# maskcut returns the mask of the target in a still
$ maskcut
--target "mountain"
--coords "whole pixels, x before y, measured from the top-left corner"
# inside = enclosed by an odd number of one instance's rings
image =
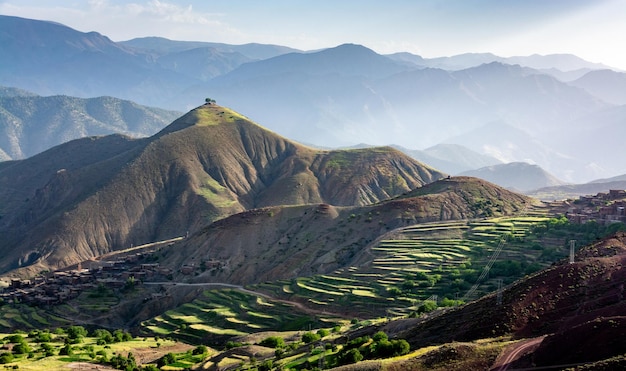
[[[436,221],[457,220],[479,217],[484,210],[473,206],[478,200],[493,206],[493,215],[508,215],[518,212],[531,203],[529,198],[506,190],[479,179],[466,177],[452,177],[433,182],[394,198],[369,205],[338,207],[326,204],[291,206],[274,206],[245,211],[215,222],[178,244],[176,253],[168,254],[166,265],[174,270],[180,266],[193,266],[197,262],[209,259],[225,262],[225,267],[217,272],[205,272],[194,278],[194,282],[226,282],[232,284],[251,284],[319,274],[327,274],[337,269],[371,263],[371,256],[367,247],[387,232],[403,226]],[[182,279],[184,275],[174,274]]]
[[[449,174],[457,174],[463,171],[475,169],[490,165],[502,163],[493,157],[476,152],[461,145],[444,143],[422,150],[409,149],[398,145],[389,145],[392,147],[404,153],[425,164]],[[361,143],[356,145],[342,148],[351,149],[358,149],[376,147],[368,144]]]
[[[565,73],[580,70],[597,70],[609,68],[608,66],[602,64],[589,62],[574,55],[570,54],[558,54],[540,55],[536,54],[529,56],[500,57],[491,53],[466,53],[448,57],[426,58],[409,53],[402,52],[389,55],[390,59],[409,62],[421,67],[439,68],[446,70],[461,70],[495,62],[513,65],[518,65],[538,70],[548,70],[553,69],[559,73]]]
[[[593,181],[589,182],[590,183],[606,183],[620,181],[626,181],[626,174],[622,174],[614,177],[602,179],[597,179]]]
[[[324,151],[308,148],[283,138],[257,125],[235,112],[219,106],[207,104],[189,112],[150,138],[134,139],[118,135],[74,140],[27,159],[0,164],[0,238],[3,257],[0,263],[0,271],[4,272],[21,267],[32,273],[44,269],[63,267],[110,251],[144,243],[184,235],[223,217],[250,209],[275,205],[294,205],[310,203],[326,203],[339,206],[364,205],[379,202],[441,178],[442,174],[391,148],[381,148],[345,151]]]
[[[132,102],[110,97],[103,97],[86,99],[64,96],[41,97],[20,93],[0,96],[0,150],[10,159],[21,159],[32,156],[56,145],[72,140],[88,136],[104,135],[119,133],[135,137],[149,136],[160,130],[182,114],[157,108],[141,106]]]
[[[132,100],[142,104],[186,111],[209,97],[263,123],[279,134],[320,147],[340,147],[363,143],[382,145],[393,143],[406,148],[425,148],[444,142],[463,145],[477,152],[493,156],[505,162],[520,161],[536,163],[560,178],[572,182],[581,182],[625,172],[626,168],[614,159],[620,156],[585,156],[573,142],[584,142],[589,136],[589,130],[608,127],[619,133],[619,125],[594,119],[611,119],[606,112],[619,109],[613,103],[619,98],[619,89],[603,88],[605,95],[568,84],[547,74],[552,70],[565,72],[569,78],[588,69],[606,68],[569,55],[560,55],[501,58],[488,54],[469,54],[440,59],[439,62],[457,63],[459,68],[449,70],[429,67],[428,59],[409,55],[382,56],[360,45],[348,44],[312,52],[299,52],[277,46],[252,44],[239,46],[149,38],[116,43],[97,33],[83,33],[58,24],[3,16],[0,21],[0,84],[14,86],[45,95],[60,94],[84,97],[108,95]],[[448,138],[461,136],[494,122],[504,122],[517,129],[533,134],[533,140],[541,143],[541,151],[522,151],[526,144],[510,137],[511,149],[496,141],[481,141],[487,151],[461,141],[450,142]],[[586,144],[581,149],[587,152],[602,152]],[[617,95],[609,102],[605,101],[614,89]],[[607,140],[614,141],[619,135],[610,135]],[[617,122],[624,116],[614,115]],[[575,140],[561,140],[564,136]]]
[[[584,177],[592,178],[600,172],[595,171],[595,166],[587,167],[587,163],[579,159],[555,150],[553,146],[545,144],[541,141],[548,139],[543,137],[539,139],[536,135],[532,135],[505,122],[492,122],[464,134],[447,139],[445,143],[456,143],[467,147],[477,152],[490,155],[505,163],[514,162],[523,162],[536,163],[557,177],[572,183]]]
[[[241,65],[248,62],[270,58],[280,55],[299,51],[295,49],[274,45],[253,44],[233,45],[219,43],[179,41],[156,37],[147,37],[129,40],[119,43],[122,45],[155,54],[156,63],[164,68],[201,81],[205,81],[231,71]]]
[[[333,74],[341,76],[359,76],[369,78],[377,78],[391,75],[406,70],[407,66],[393,61],[363,46],[354,44],[345,44],[332,48],[326,49],[312,53],[295,52],[282,55],[269,59],[243,65],[233,73],[217,80],[231,82],[244,81],[249,79],[280,74],[304,74],[318,76]]]
[[[29,91],[13,87],[10,87],[0,86],[0,97],[20,97],[37,96],[37,94],[29,92]]]
[[[442,143],[423,150],[414,150],[395,145],[393,147],[411,156],[419,161],[427,164],[446,173],[453,174],[458,174],[464,171],[480,168],[485,166],[497,164],[502,162],[497,159],[488,155],[484,155],[461,145]]]
[[[195,94],[206,94],[229,106],[237,106],[241,112],[262,122],[273,122],[271,129],[294,139],[318,145],[339,147],[361,142],[377,144],[393,143],[409,148],[428,147],[492,121],[506,119],[518,127],[544,132],[548,129],[608,106],[584,91],[567,85],[551,77],[517,67],[495,63],[455,72],[429,68],[424,69],[410,68],[404,63],[393,63],[384,57],[354,45],[343,45],[336,48],[314,53],[284,55],[258,62],[248,63],[189,92]],[[294,117],[299,117],[298,124],[294,124]]]
[[[565,183],[547,172],[539,166],[522,162],[514,162],[510,163],[494,165],[464,172],[459,175],[478,177],[506,188],[522,192],[545,187],[563,185]]]
[[[251,61],[248,57],[236,52],[222,52],[213,48],[195,48],[174,53],[170,53],[162,56],[157,59],[157,63],[162,67],[200,81],[206,81],[230,71],[242,64]]]
[[[554,150],[563,153],[567,153],[569,157],[582,160],[584,165],[577,168],[571,168],[572,175],[581,175],[588,173],[583,177],[570,178],[577,183],[587,182],[594,179],[611,177],[626,172],[626,165],[621,159],[622,138],[626,135],[626,127],[624,123],[626,119],[626,104],[601,110],[583,116],[569,123],[570,130],[556,130],[541,137],[543,143]],[[569,181],[568,177],[563,176],[553,169],[549,168],[542,164],[547,169],[565,179]],[[601,146],[594,145],[592,141],[597,141]]]
[[[234,45],[221,43],[171,40],[160,37],[144,37],[120,42],[120,44],[133,48],[141,49],[163,55],[173,54],[196,49],[212,49],[221,53],[232,54],[238,54],[244,56],[250,60],[259,60],[271,58],[280,55],[295,52],[299,52],[299,50],[283,46],[263,44],[251,43],[240,45]]]
[[[151,55],[134,50],[113,42],[108,38],[95,32],[83,33],[57,23],[6,16],[0,16],[0,85],[19,87],[43,95],[61,94],[82,97],[89,97],[107,95],[135,101],[144,104],[172,108],[181,105],[172,101],[185,87],[196,81],[185,76],[163,68],[155,64]]]
[[[582,88],[601,99],[607,102],[618,105],[626,105],[626,73],[606,69],[602,70],[590,71],[583,76],[573,81],[569,82],[570,85]]]

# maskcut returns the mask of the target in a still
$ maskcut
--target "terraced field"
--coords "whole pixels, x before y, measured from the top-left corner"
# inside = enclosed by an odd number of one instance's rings
[[[61,326],[69,324],[69,320],[59,317],[47,312],[41,311],[27,305],[15,304],[7,305],[2,306],[0,310],[0,329],[6,331],[18,328],[36,329],[39,328],[48,328],[56,326]]]
[[[303,330],[308,328],[331,327],[342,318],[367,318],[405,316],[418,311],[426,299],[439,300],[440,305],[457,305],[461,298],[469,300],[495,290],[500,279],[506,283],[549,264],[554,261],[541,255],[546,243],[532,233],[533,226],[549,219],[544,215],[525,215],[527,216],[421,224],[394,231],[390,238],[379,241],[368,250],[365,264],[339,269],[329,274],[263,283],[248,288],[261,294],[231,290],[214,290],[205,292],[205,297],[170,311],[143,324],[145,329],[157,334],[167,334],[195,340],[219,339],[265,331]],[[548,242],[554,248],[563,249],[563,240],[556,239]]]
[[[179,337],[184,339],[198,341],[216,341],[235,336],[239,336],[262,331],[281,331],[304,330],[309,328],[330,327],[334,324],[334,319],[329,316],[323,317],[312,316],[296,309],[293,304],[266,299],[264,297],[229,289],[205,291],[202,297],[143,323],[142,327],[156,334]]]
[[[529,216],[493,218],[480,220],[421,224],[405,228],[395,233],[394,238],[380,241],[369,250],[370,262],[362,266],[339,269],[331,274],[299,278],[295,280],[260,284],[256,288],[282,298],[304,302],[317,309],[350,313],[357,317],[388,316],[406,315],[417,310],[425,299],[446,298],[444,305],[455,304],[454,300],[462,298],[473,286],[478,283],[468,300],[497,289],[497,278],[506,278],[505,283],[532,271],[551,264],[551,260],[543,259],[541,253],[544,246],[532,235],[532,226],[546,221],[549,217],[539,214]],[[493,261],[489,269],[497,274],[486,274],[482,282],[476,282],[492,257]],[[562,249],[562,241],[555,240],[555,246]],[[505,268],[511,270],[504,262],[514,266],[513,272],[508,272]],[[519,265],[523,271],[517,272]]]

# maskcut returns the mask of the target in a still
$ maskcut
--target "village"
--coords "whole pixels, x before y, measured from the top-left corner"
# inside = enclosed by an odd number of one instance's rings
[[[626,223],[626,190],[611,190],[607,193],[601,193],[591,196],[581,196],[576,200],[572,202],[565,215],[571,223],[579,224],[583,224],[590,221],[594,221],[602,225],[606,225],[619,222]]]
[[[0,292],[0,298],[5,304],[18,303],[26,303],[32,305],[42,306],[59,304],[75,298],[85,291],[97,289],[101,287],[120,290],[148,282],[171,281],[175,272],[173,269],[164,267],[154,261],[154,254],[159,251],[161,247],[153,248],[137,252],[127,253],[112,259],[102,259],[103,257],[86,261],[64,270],[42,273],[31,279],[12,279],[7,287]],[[177,271],[183,275],[193,275],[200,271],[219,269],[224,267],[224,262],[209,259],[198,264],[184,265]]]

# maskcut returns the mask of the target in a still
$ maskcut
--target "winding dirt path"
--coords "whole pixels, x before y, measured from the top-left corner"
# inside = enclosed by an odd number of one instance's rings
[[[540,337],[524,340],[508,346],[508,347],[503,350],[496,360],[490,371],[507,371],[512,362],[520,358],[525,354],[535,349],[539,346],[546,336],[545,335]]]

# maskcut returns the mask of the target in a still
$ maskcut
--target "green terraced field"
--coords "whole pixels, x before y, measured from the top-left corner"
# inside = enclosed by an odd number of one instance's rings
[[[531,233],[533,225],[546,221],[548,217],[538,213],[530,216],[489,218],[482,220],[433,223],[406,227],[393,239],[383,240],[370,249],[372,257],[370,264],[363,267],[352,267],[337,270],[331,274],[302,278],[283,284],[279,291],[263,284],[256,287],[281,297],[292,298],[308,298],[310,303],[325,307],[348,306],[354,313],[364,316],[380,315],[385,313],[406,314],[420,302],[433,295],[452,299],[462,296],[473,285],[503,236],[508,239],[497,260],[511,260],[537,263],[544,267],[552,262],[540,260],[541,251],[530,249],[530,243],[535,242]],[[488,280],[479,286],[482,294],[496,287],[494,282]]]
[[[233,290],[207,290],[202,297],[143,323],[142,326],[150,332],[184,338],[210,339],[215,336],[235,336],[244,335],[260,331],[277,331],[302,330],[312,326],[319,327],[323,325],[322,319],[313,317],[301,312],[291,304]]]
[[[236,336],[260,331],[301,330],[308,326],[319,327],[338,318],[318,315],[319,313],[334,313],[361,318],[372,318],[386,316],[405,316],[416,310],[424,300],[434,297],[452,299],[463,297],[476,282],[481,272],[494,253],[498,255],[492,271],[507,274],[510,267],[502,262],[534,263],[533,270],[553,263],[542,257],[542,246],[536,247],[539,242],[532,233],[533,226],[549,219],[541,214],[521,217],[495,218],[481,220],[445,222],[410,226],[394,234],[394,238],[380,241],[368,251],[369,263],[340,269],[328,274],[264,283],[253,286],[251,290],[267,293],[276,300],[234,290],[214,290],[205,292],[205,297],[179,307],[144,323],[144,327],[155,333],[176,335],[204,339],[214,336]],[[488,275],[484,282],[478,282],[476,296],[496,289],[496,275]],[[295,306],[296,302],[305,305],[317,315],[304,314]],[[510,279],[519,278],[525,271],[517,271]],[[507,242],[498,247],[503,238]]]

